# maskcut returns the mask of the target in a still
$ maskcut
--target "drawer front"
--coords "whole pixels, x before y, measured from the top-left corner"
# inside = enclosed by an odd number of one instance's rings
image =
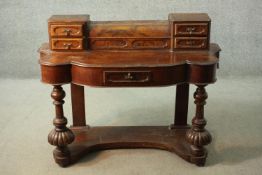
[[[196,24],[194,23],[190,24],[186,23],[188,24],[175,24],[174,31],[174,35],[179,36],[207,36],[208,34],[208,23],[200,23]]]
[[[207,47],[207,38],[205,37],[201,38],[203,37],[189,37],[191,38],[183,37],[178,38],[180,37],[174,39],[174,48],[177,49],[206,49]]]
[[[83,36],[83,25],[79,24],[71,25],[58,25],[52,24],[54,25],[50,25],[50,36],[55,36],[72,37],[79,37]]]
[[[74,38],[70,39],[51,39],[51,48],[54,50],[82,50],[83,48],[83,39],[81,38],[77,39],[79,38]]]
[[[150,71],[104,71],[104,84],[106,85],[110,85],[127,84],[132,84],[132,85],[136,84],[138,85],[150,83],[152,80],[152,72]]]

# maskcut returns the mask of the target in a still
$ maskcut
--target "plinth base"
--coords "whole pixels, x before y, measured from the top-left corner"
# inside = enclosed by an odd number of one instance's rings
[[[68,149],[70,153],[69,158],[70,162],[66,162],[65,164],[61,162],[61,166],[67,166],[76,162],[81,158],[90,152],[95,151],[109,149],[134,148],[152,148],[166,150],[175,153],[182,158],[187,161],[195,164],[199,166],[204,166],[207,155],[200,157],[196,157],[192,155],[190,149],[190,145],[185,139],[186,131],[190,128],[189,126],[181,127],[174,127],[171,128],[167,126],[118,126],[116,127],[90,127],[76,128],[72,127],[71,129],[75,135],[75,140],[72,144],[68,145]]]

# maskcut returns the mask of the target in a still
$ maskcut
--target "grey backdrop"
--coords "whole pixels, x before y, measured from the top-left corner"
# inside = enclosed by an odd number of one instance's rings
[[[209,14],[212,20],[211,37],[211,41],[219,43],[222,49],[221,58],[221,68],[219,72],[219,76],[240,75],[262,75],[262,51],[261,47],[262,41],[262,0],[164,0],[84,0],[78,1],[68,0],[1,0],[0,3],[0,63],[0,77],[5,78],[30,78],[39,76],[39,67],[37,63],[38,57],[37,50],[41,43],[48,41],[46,19],[53,14],[91,14],[91,20],[116,20],[139,19],[166,19],[169,12],[205,12]]]

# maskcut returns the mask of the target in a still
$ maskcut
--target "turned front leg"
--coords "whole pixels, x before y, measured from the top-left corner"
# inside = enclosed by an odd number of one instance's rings
[[[200,166],[204,166],[207,155],[207,150],[203,147],[211,142],[212,138],[209,132],[203,128],[206,126],[206,121],[204,117],[204,105],[206,104],[207,94],[205,90],[205,85],[198,85],[198,86],[195,93],[194,94],[195,101],[194,102],[196,105],[196,112],[195,116],[192,120],[192,126],[190,130],[186,133],[186,137],[187,141],[191,144],[191,152],[192,156],[191,161],[197,165]]]
[[[64,101],[63,98],[65,97],[65,93],[61,86],[59,85],[55,85],[51,94],[51,96],[54,100],[53,104],[55,105],[56,112],[56,116],[54,120],[53,121],[55,128],[49,133],[48,138],[48,142],[52,145],[56,146],[55,150],[53,152],[54,158],[56,162],[57,163],[61,166],[63,167],[69,165],[71,160],[70,159],[70,153],[67,147],[67,145],[73,142],[74,140],[74,135],[72,131],[68,128],[66,127],[67,121],[68,120],[64,117],[63,108]]]

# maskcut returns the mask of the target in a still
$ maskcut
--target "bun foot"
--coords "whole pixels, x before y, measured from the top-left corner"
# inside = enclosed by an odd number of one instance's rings
[[[70,153],[67,147],[63,147],[65,148],[57,148],[53,151],[53,155],[56,163],[60,166],[62,167],[66,167],[70,165],[71,163],[71,158]]]
[[[201,167],[205,166],[207,156],[207,152],[205,152],[204,156],[192,156],[190,162],[194,163],[195,165]]]
[[[195,158],[195,165],[201,167],[205,166],[206,160],[206,158]]]

